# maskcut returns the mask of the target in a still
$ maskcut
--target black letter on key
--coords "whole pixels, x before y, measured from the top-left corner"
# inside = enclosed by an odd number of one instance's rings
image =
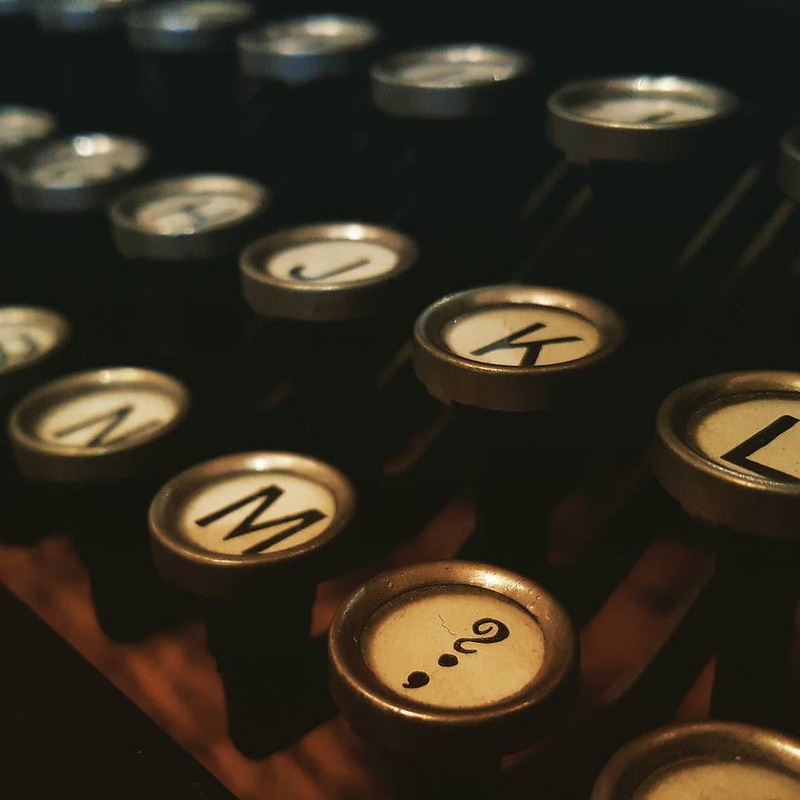
[[[223,538],[227,540],[272,527],[280,526],[295,522],[296,524],[243,550],[243,554],[259,553],[325,518],[325,514],[315,508],[258,523],[255,522],[261,514],[273,505],[285,492],[277,485],[270,485],[247,496],[196,521],[199,526],[206,526],[249,504],[258,499],[263,498],[256,508],[241,522]]]
[[[333,269],[328,272],[314,276],[306,276],[304,273],[305,267],[301,265],[295,266],[290,270],[289,274],[293,279],[309,282],[320,281],[366,265],[370,263],[370,258],[362,258],[350,264],[337,268]]]
[[[516,342],[519,338],[535,332],[545,327],[544,323],[534,323],[527,327],[489,344],[472,351],[471,355],[483,355],[500,349],[525,349],[525,354],[518,366],[535,366],[543,347],[547,345],[581,341],[581,337],[575,336],[570,336],[526,342]]]
[[[720,458],[769,479],[799,483],[798,478],[773,468],[751,461],[748,457],[766,446],[800,421],[795,417],[788,415],[783,415],[726,453]]]
[[[68,427],[54,433],[55,437],[62,438],[85,428],[90,428],[108,420],[108,424],[83,446],[88,448],[115,445],[121,444],[160,424],[156,419],[143,423],[125,434],[112,438],[108,438],[109,434],[125,421],[134,410],[134,405],[125,405],[118,408],[83,420]]]

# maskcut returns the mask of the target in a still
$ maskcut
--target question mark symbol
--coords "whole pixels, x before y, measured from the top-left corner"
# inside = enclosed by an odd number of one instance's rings
[[[478,651],[474,648],[466,648],[464,643],[485,644],[493,644],[507,639],[510,633],[509,628],[502,622],[496,619],[487,617],[477,620],[472,626],[472,630],[478,638],[459,638],[453,644],[453,649],[457,652],[463,654],[473,654]],[[430,682],[430,677],[427,673],[420,671],[414,671],[408,675],[406,681],[402,684],[404,688],[411,689],[421,688]],[[458,665],[459,661],[457,657],[448,652],[439,656],[438,664],[443,667],[452,667]],[[493,630],[497,631],[491,635]]]

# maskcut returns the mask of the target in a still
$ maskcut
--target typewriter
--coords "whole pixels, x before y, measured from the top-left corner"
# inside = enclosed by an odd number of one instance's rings
[[[489,3],[315,4],[245,0],[1,0],[0,151],[4,267],[0,291],[0,403],[4,424],[0,598],[4,626],[1,796],[10,800],[59,796],[93,798],[541,798],[609,800],[800,799],[800,571],[800,120],[796,2]]]

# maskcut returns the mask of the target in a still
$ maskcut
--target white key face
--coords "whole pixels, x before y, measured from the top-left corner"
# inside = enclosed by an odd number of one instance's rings
[[[519,693],[534,681],[544,662],[545,642],[541,626],[524,608],[494,592],[469,586],[457,587],[451,586],[433,587],[401,595],[381,608],[368,620],[361,637],[361,649],[366,665],[388,689],[417,703],[444,709],[470,709],[491,706]]]
[[[0,109],[0,152],[34,142],[45,137],[51,133],[55,127],[53,119],[48,114],[36,111],[32,109],[11,108],[9,109]]]
[[[42,441],[67,448],[104,449],[119,450],[134,447],[152,438],[177,418],[180,410],[174,398],[157,389],[140,386],[115,387],[111,385],[92,390],[87,390],[61,402],[42,413],[33,425],[33,434]]]
[[[693,435],[694,445],[706,458],[746,476],[760,476],[790,483],[800,480],[800,398],[762,396],[750,398],[742,398],[726,405],[714,406],[700,412]]]
[[[184,537],[209,552],[239,555],[255,555],[288,549],[315,539],[329,528],[337,510],[335,497],[327,487],[306,477],[276,470],[223,477],[195,492],[188,500],[179,515],[179,527]]]
[[[247,4],[228,2],[190,2],[169,6],[162,9],[155,8],[159,27],[168,30],[182,31],[206,28],[223,27],[246,19],[252,14]]]
[[[156,199],[142,204],[135,213],[135,219],[140,227],[152,232],[165,235],[189,234],[211,229],[246,217],[257,209],[253,199],[234,193],[215,193],[184,193]]]
[[[675,125],[714,117],[716,112],[714,108],[679,96],[671,96],[663,92],[654,93],[638,92],[626,96],[599,98],[588,101],[574,109],[574,112],[586,118],[600,122],[628,124]]]
[[[143,164],[145,157],[141,149],[122,145],[118,146],[95,148],[89,138],[82,142],[79,140],[74,149],[60,148],[52,153],[46,152],[39,158],[34,160],[29,173],[30,179],[41,186],[52,188],[75,188],[108,181],[127,176]]]
[[[2,318],[2,313],[0,310],[0,374],[7,370],[18,367],[40,358],[53,349],[59,344],[59,337],[56,330],[42,319],[33,319],[23,322],[4,324]]]
[[[596,327],[584,318],[567,311],[539,306],[508,305],[488,307],[467,313],[446,324],[441,334],[445,344],[453,353],[467,359],[495,365],[528,367],[561,364],[584,358],[597,350],[600,345],[600,334]]]
[[[265,271],[279,279],[317,285],[333,285],[352,284],[374,279],[391,273],[400,263],[396,251],[374,242],[332,239],[294,245],[270,255],[263,267]]]
[[[509,58],[504,58],[499,54],[488,55],[482,52],[474,58],[470,58],[467,51],[463,51],[463,56],[446,60],[439,58],[428,60],[421,59],[418,63],[406,63],[399,67],[396,74],[397,79],[409,84],[428,87],[460,87],[500,82],[514,78],[519,73],[519,66],[516,60]]]
[[[800,781],[788,775],[771,770],[759,765],[739,762],[695,763],[688,762],[657,774],[635,793],[633,800],[800,800]]]

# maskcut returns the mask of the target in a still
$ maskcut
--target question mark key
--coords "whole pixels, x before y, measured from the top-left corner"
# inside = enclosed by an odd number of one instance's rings
[[[363,585],[339,610],[331,628],[329,642],[331,687],[334,699],[357,733],[391,750],[428,759],[437,754],[496,751],[495,756],[531,745],[570,704],[575,685],[577,639],[574,627],[559,603],[527,578],[493,567],[461,561],[447,561],[404,568],[380,575]]]

